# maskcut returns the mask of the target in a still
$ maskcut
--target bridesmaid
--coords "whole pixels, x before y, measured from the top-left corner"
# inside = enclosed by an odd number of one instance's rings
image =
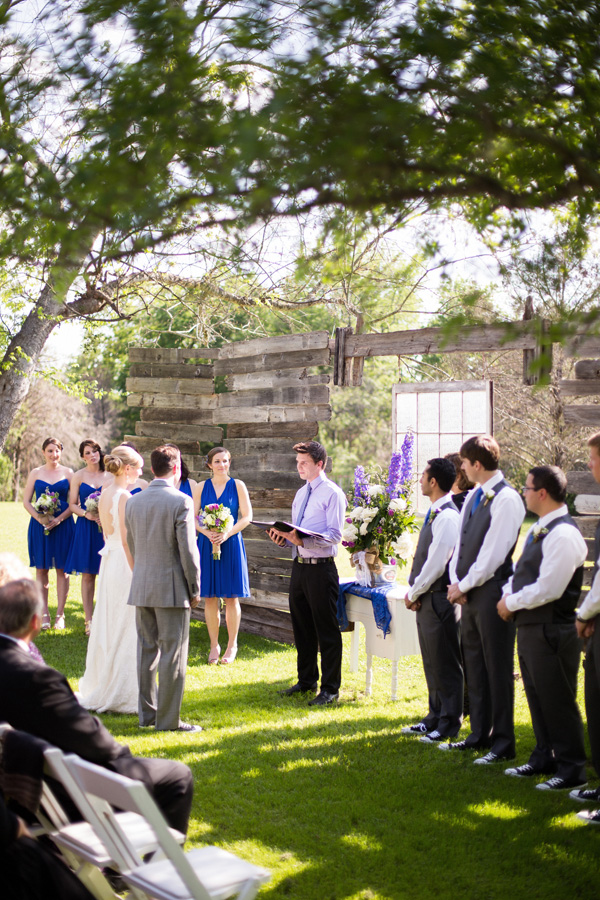
[[[195,491],[197,487],[197,482],[189,477],[190,475],[190,471],[180,452],[181,468],[181,473],[179,482],[174,486],[180,491],[193,499]],[[164,446],[169,446],[179,450],[179,448],[175,443],[167,442]]]
[[[65,571],[65,566],[72,541],[74,529],[68,498],[70,483],[73,473],[71,469],[60,464],[63,445],[57,438],[49,437],[43,442],[42,449],[45,461],[43,465],[33,469],[29,475],[24,489],[23,506],[31,517],[28,532],[28,546],[31,566],[36,568],[36,579],[41,589],[44,607],[41,629],[46,630],[51,627],[48,604],[49,568],[55,568],[57,581],[57,613],[54,628],[59,631],[65,628],[64,613],[69,587],[69,579]],[[36,499],[47,489],[59,494],[60,509],[54,516],[43,516],[34,509],[32,502],[35,495]],[[48,535],[43,534],[45,530],[49,531]]]
[[[79,518],[75,527],[75,535],[67,561],[65,571],[82,575],[81,590],[85,624],[85,634],[89,637],[93,610],[96,576],[98,575],[101,559],[99,552],[104,545],[104,536],[101,530],[98,513],[87,510],[87,502],[90,495],[108,485],[113,477],[106,472],[100,445],[88,438],[79,445],[79,454],[85,463],[85,467],[77,471],[71,481],[69,499],[71,512]]]
[[[220,661],[223,665],[234,662],[237,652],[237,639],[241,618],[240,597],[250,597],[247,559],[241,532],[251,521],[252,509],[247,489],[244,482],[229,477],[231,461],[229,450],[217,446],[208,453],[206,466],[211,470],[211,477],[197,485],[194,495],[195,515],[204,507],[213,503],[221,503],[230,509],[235,523],[229,532],[214,532],[197,524],[198,542],[201,558],[201,595],[205,601],[205,619],[210,639],[209,664],[218,664],[220,654],[219,637],[220,617],[220,597],[225,600],[228,637],[227,649]],[[218,562],[213,559],[212,550],[214,544],[221,545],[221,558]]]

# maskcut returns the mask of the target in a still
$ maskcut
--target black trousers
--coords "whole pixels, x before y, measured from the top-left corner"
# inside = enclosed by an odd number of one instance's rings
[[[445,591],[426,592],[420,596],[421,606],[416,614],[417,628],[429,698],[429,712],[422,720],[429,730],[437,729],[444,736],[453,737],[459,732],[462,721],[464,688],[463,670],[461,660],[460,633],[461,607],[449,603]]]
[[[469,592],[468,601],[462,608],[462,631],[463,649],[469,692],[471,734],[466,738],[468,746],[488,748],[500,756],[511,758],[515,756],[514,711],[514,678],[513,674],[515,633],[515,623],[502,621],[497,611],[497,603],[501,597],[503,582],[491,580]]]
[[[298,682],[308,689],[319,681],[318,656],[319,647],[321,654],[321,690],[337,694],[341,682],[342,640],[336,615],[339,580],[335,563],[308,565],[293,562],[289,592],[289,603],[297,655]]]
[[[554,774],[569,781],[585,782],[585,757],[583,724],[576,700],[578,671],[581,653],[581,642],[577,635],[574,624],[545,624],[518,625],[517,642],[519,661],[536,741],[536,745],[528,763],[541,772]]]
[[[592,636],[588,639],[584,664],[585,674],[585,703],[588,733],[590,741],[592,763],[597,775],[600,777],[600,615],[595,620],[595,628]]]

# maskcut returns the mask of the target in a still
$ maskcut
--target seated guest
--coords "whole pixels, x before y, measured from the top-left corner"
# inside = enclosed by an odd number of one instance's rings
[[[7,722],[15,728],[39,737],[67,752],[75,753],[84,759],[143,782],[154,797],[169,825],[186,834],[193,793],[192,774],[188,767],[178,761],[132,757],[130,749],[117,743],[100,721],[79,704],[65,677],[54,669],[31,658],[27,646],[40,630],[43,607],[40,589],[35,582],[23,579],[6,584],[0,590],[0,721]]]
[[[19,579],[31,579],[30,571],[21,561],[16,555],[10,552],[2,552],[0,555],[0,588],[9,582]],[[41,653],[34,643],[30,642],[28,646],[28,650],[31,656],[39,661],[44,661]]]
[[[92,896],[63,861],[46,847],[32,838],[24,821],[18,816],[6,808],[4,801],[0,795],[0,866],[2,873],[2,900],[49,900],[54,897],[63,900],[92,900]]]
[[[403,728],[402,733],[421,735],[420,740],[428,744],[453,737],[460,731],[462,720],[463,698],[463,676],[460,647],[460,606],[451,604],[447,597],[448,579],[448,564],[458,537],[458,512],[449,493],[455,478],[454,465],[447,459],[435,458],[428,461],[420,480],[422,494],[430,498],[431,505],[421,530],[409,578],[409,589],[405,598],[406,608],[416,611],[418,635],[429,696],[429,711],[420,722]]]
[[[575,611],[580,595],[587,547],[565,504],[567,482],[564,473],[556,466],[536,466],[529,471],[524,489],[527,509],[539,516],[538,522],[528,530],[523,552],[498,604],[499,615],[506,621],[514,618],[517,626],[517,647],[523,681],[532,719],[536,745],[527,764],[504,770],[509,776],[528,777],[543,774],[553,776],[535,786],[542,790],[580,789],[585,786],[585,757],[583,725],[576,700],[581,645],[575,626]]]

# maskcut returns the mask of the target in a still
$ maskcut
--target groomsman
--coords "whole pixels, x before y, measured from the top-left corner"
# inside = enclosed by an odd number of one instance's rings
[[[447,596],[451,603],[462,605],[462,641],[469,691],[471,732],[465,740],[438,744],[441,750],[487,749],[488,753],[474,760],[478,764],[487,765],[503,759],[511,759],[515,756],[513,667],[515,630],[514,623],[502,621],[497,614],[496,606],[502,595],[502,588],[512,574],[512,557],[525,511],[522,501],[517,492],[509,486],[498,467],[500,448],[491,435],[480,435],[467,440],[460,449],[463,470],[468,478],[477,485],[469,494],[461,510],[458,542],[450,564],[450,585]]]
[[[591,588],[579,610],[576,622],[577,633],[582,638],[587,638],[584,667],[585,673],[585,703],[588,733],[590,741],[592,763],[597,775],[600,776],[600,618],[600,577],[599,573],[600,555],[600,523],[596,532],[594,578]],[[600,483],[600,432],[588,439],[589,453],[588,466],[596,482]],[[600,800],[600,788],[584,790],[574,790],[570,793],[571,798],[583,802],[596,802]],[[590,824],[600,825],[600,810],[590,811],[578,812],[578,816]]]
[[[456,476],[454,465],[449,459],[435,458],[428,461],[420,480],[422,494],[432,501],[421,530],[409,578],[409,589],[405,598],[406,608],[416,611],[418,635],[429,696],[429,712],[419,723],[402,728],[402,733],[420,735],[421,742],[432,743],[456,736],[462,723],[463,694],[463,675],[460,646],[460,621],[461,607],[448,601],[448,564],[458,537],[459,514],[450,492]]]
[[[517,627],[517,646],[522,676],[537,744],[526,764],[505,770],[505,774],[516,777],[530,777],[541,773],[554,775],[536,786],[540,790],[582,789],[585,785],[585,754],[583,725],[576,700],[581,644],[575,626],[575,610],[580,597],[587,547],[565,504],[567,481],[563,472],[555,466],[537,466],[530,470],[523,490],[528,510],[539,516],[538,522],[528,530],[523,552],[498,604],[498,613],[505,622],[514,619]]]

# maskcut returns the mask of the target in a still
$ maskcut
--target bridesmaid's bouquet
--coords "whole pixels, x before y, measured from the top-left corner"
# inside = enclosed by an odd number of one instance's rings
[[[229,508],[221,504],[216,503],[205,506],[198,517],[199,523],[212,531],[222,533],[229,530],[233,527],[234,523],[233,517]],[[213,560],[220,560],[221,556],[221,546],[213,544],[212,551]]]
[[[58,492],[51,492],[47,487],[44,491],[36,500],[32,505],[36,512],[46,517],[50,517],[60,510],[60,501]],[[44,530],[44,535],[47,536],[50,534],[50,530],[46,528]]]
[[[98,507],[101,494],[101,489],[96,491],[95,491],[89,495],[86,501],[86,511],[88,511],[95,515],[98,515]],[[102,526],[98,520],[98,528],[101,533],[102,531]]]

